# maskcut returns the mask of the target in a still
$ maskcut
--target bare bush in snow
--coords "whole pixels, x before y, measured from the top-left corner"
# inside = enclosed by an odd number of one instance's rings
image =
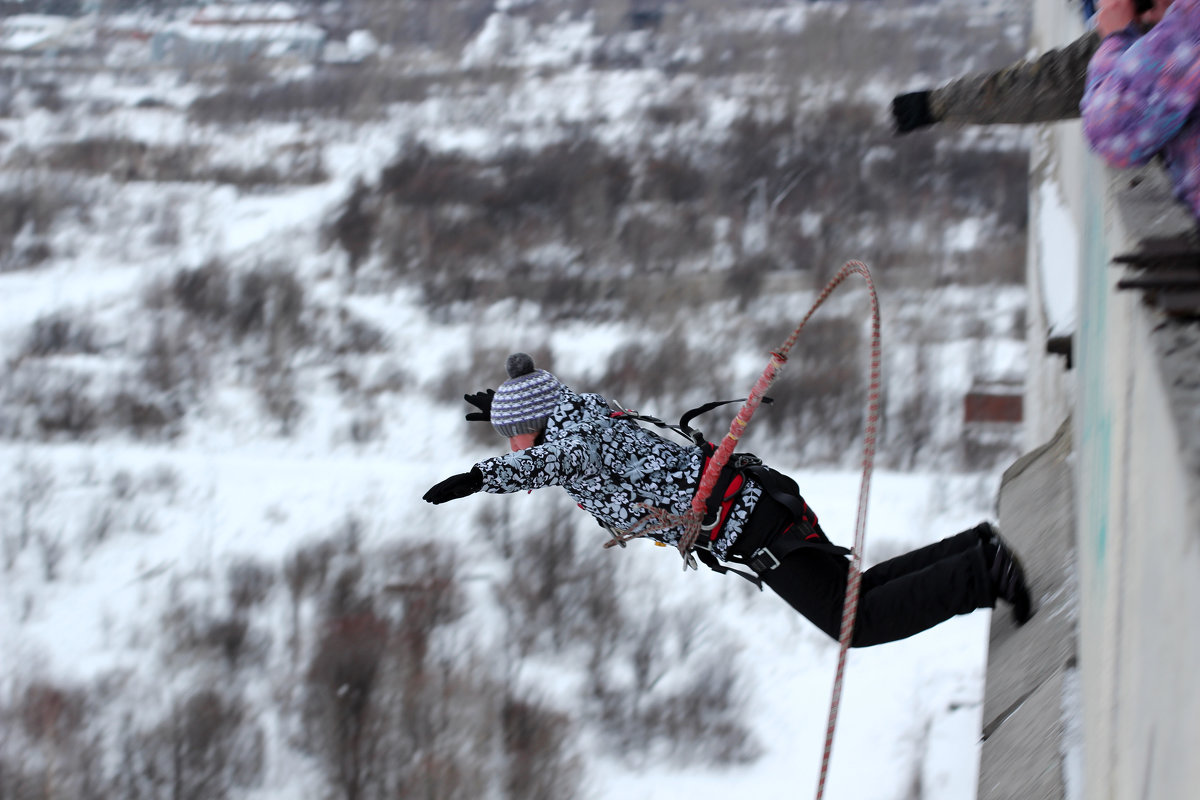
[[[254,559],[244,559],[231,564],[227,573],[227,583],[230,605],[236,613],[245,614],[257,606],[261,605],[269,596],[274,586],[276,574],[270,567]]]
[[[555,800],[573,796],[578,788],[580,765],[578,759],[570,753],[568,744],[571,726],[567,716],[532,699],[518,697],[507,691],[500,710],[500,734],[504,748],[505,760],[504,797],[534,800]]]
[[[35,321],[20,352],[21,356],[42,357],[53,355],[98,354],[97,332],[94,326],[65,313],[60,312],[41,317]]]
[[[176,697],[158,724],[143,728],[128,722],[120,737],[121,762],[112,781],[113,795],[148,800],[202,800],[245,792],[260,784],[264,772],[265,760],[264,733],[245,700],[233,693],[213,687],[185,691]]]

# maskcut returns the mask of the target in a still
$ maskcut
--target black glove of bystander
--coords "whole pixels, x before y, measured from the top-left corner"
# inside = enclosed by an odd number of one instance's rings
[[[896,125],[896,132],[899,134],[906,133],[938,122],[932,115],[929,105],[929,91],[925,90],[896,96],[892,103],[892,111]]]
[[[454,475],[440,482],[428,490],[423,496],[424,500],[435,505],[468,496],[482,490],[482,473],[474,466],[469,472]]]
[[[479,412],[471,412],[466,415],[466,421],[490,421],[490,412],[495,393],[495,389],[486,389],[488,390],[464,395],[465,401],[478,408]]]

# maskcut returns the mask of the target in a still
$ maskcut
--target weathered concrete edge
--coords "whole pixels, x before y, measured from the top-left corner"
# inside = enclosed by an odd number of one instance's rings
[[[1027,625],[1017,629],[1005,608],[993,613],[984,707],[992,712],[984,714],[977,795],[979,800],[1008,800],[1032,798],[1062,800],[1066,795],[1063,701],[1064,674],[1076,667],[1077,639],[1075,612],[1078,601],[1074,562],[1074,520],[1072,515],[1074,484],[1069,460],[1072,453],[1072,425],[1068,418],[1048,442],[1019,458],[1003,475],[998,502],[1001,528],[1017,550],[1030,556],[1025,565],[1032,584],[1054,582],[1062,596],[1044,605]],[[1042,490],[1042,501],[1057,504],[1062,512],[1048,523],[1053,532],[1029,524],[1028,513],[1039,513],[1029,505]],[[1047,486],[1038,469],[1051,470],[1049,483],[1063,482],[1057,487]],[[1052,636],[1054,646],[1045,646],[1046,635]]]

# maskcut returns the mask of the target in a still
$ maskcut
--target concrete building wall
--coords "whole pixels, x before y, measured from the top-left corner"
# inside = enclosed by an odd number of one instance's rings
[[[1136,292],[1121,292],[1115,287],[1124,270],[1110,265],[1110,256],[1133,250],[1140,236],[1117,209],[1116,198],[1127,178],[1115,174],[1106,194],[1104,234],[1088,248],[1091,273],[1082,293],[1079,365],[1082,381],[1075,423],[1079,477],[1077,550],[1080,575],[1080,652],[1083,690],[1087,797],[1153,800],[1194,796],[1200,775],[1200,695],[1194,688],[1200,669],[1200,529],[1193,505],[1198,481],[1183,457],[1183,445],[1192,433],[1180,429],[1171,398],[1175,388],[1164,377],[1163,320]]]
[[[1059,297],[1063,281],[1054,280],[1065,274],[1074,295],[1083,269],[1080,249],[1076,245],[1064,254],[1052,242],[1063,237],[1063,231],[1053,229],[1065,223],[1075,231],[1083,230],[1087,195],[1082,177],[1092,165],[1077,120],[1038,126],[1031,149],[1030,218],[1027,242],[1027,284],[1029,291],[1027,318],[1029,350],[1026,394],[1037,401],[1025,404],[1024,447],[1030,451],[1050,440],[1073,408],[1075,371],[1068,368],[1068,357],[1047,353],[1047,343],[1052,336],[1067,338],[1073,347],[1078,320],[1064,326],[1056,307],[1075,305],[1074,298]],[[1034,18],[1031,33],[1031,52],[1038,53],[1065,46],[1084,33],[1085,27],[1077,7],[1063,0],[1033,3]],[[1045,208],[1049,202],[1060,204],[1069,216],[1065,221]]]
[[[1055,124],[1039,131],[1033,167],[1031,240],[1049,234],[1039,230],[1038,193],[1043,181],[1056,181],[1078,236],[1077,318],[1073,333],[1073,375],[1044,353],[1047,325],[1043,249],[1030,245],[1030,368],[1026,405],[1030,444],[1046,440],[1051,427],[1069,417],[1072,427],[1078,586],[1078,641],[1083,733],[1083,795],[1090,800],[1172,800],[1200,796],[1200,693],[1195,687],[1200,674],[1200,486],[1193,442],[1196,436],[1196,396],[1181,375],[1200,375],[1200,323],[1168,319],[1136,292],[1116,288],[1125,268],[1113,265],[1113,256],[1147,249],[1147,230],[1180,213],[1164,198],[1160,210],[1143,219],[1129,216],[1120,200],[1142,180],[1131,173],[1110,171],[1088,152],[1076,122]],[[1050,1],[1036,3],[1035,37],[1038,51],[1068,41],[1083,31],[1076,6]]]

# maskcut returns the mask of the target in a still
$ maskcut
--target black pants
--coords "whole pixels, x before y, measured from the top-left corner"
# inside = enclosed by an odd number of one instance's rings
[[[858,611],[851,646],[862,647],[898,640],[914,635],[952,617],[995,605],[995,596],[982,551],[978,529],[972,529],[874,565],[862,574]],[[760,574],[762,581],[810,621],[835,640],[839,637],[849,565],[848,557],[820,545],[800,548],[786,555],[778,567]],[[746,546],[761,546],[793,523],[788,510],[764,494],[747,525],[747,534],[734,543],[733,553],[740,555]]]

